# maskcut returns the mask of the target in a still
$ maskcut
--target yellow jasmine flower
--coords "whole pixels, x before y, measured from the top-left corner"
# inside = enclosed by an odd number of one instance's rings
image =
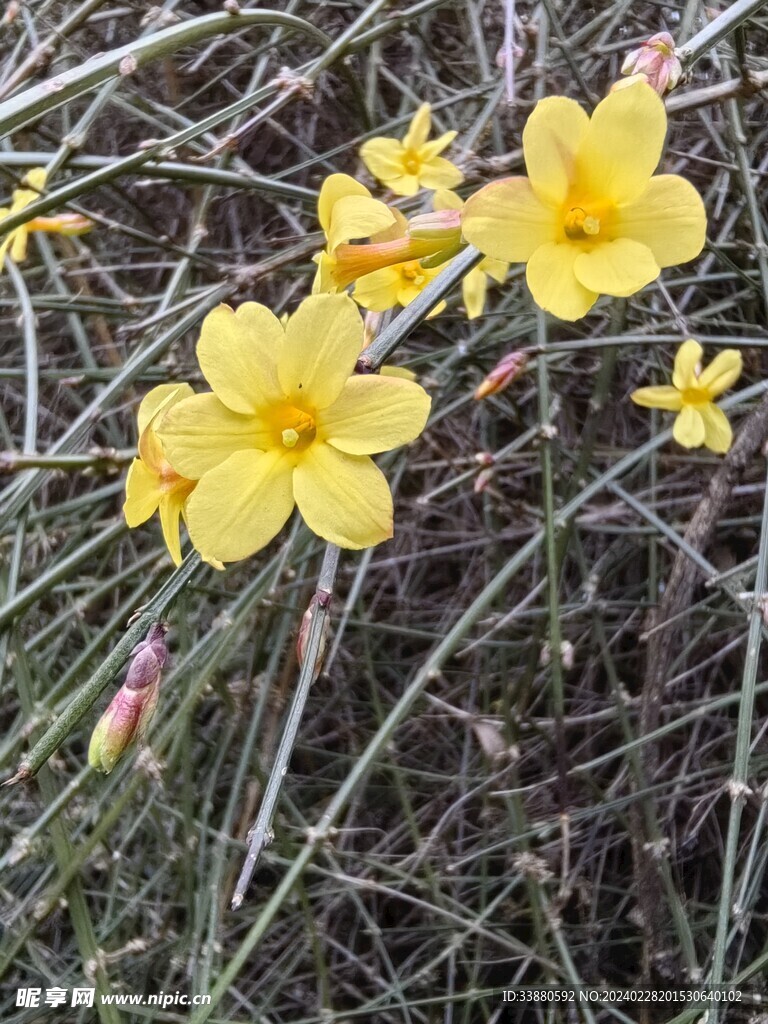
[[[284,326],[265,306],[248,301],[235,311],[222,304],[205,317],[196,351],[200,366],[213,392],[183,399],[165,414],[159,431],[167,456],[176,472],[199,482],[186,505],[186,522],[194,546],[225,562],[243,559],[264,547],[282,528],[296,504],[311,530],[338,546],[357,549],[372,546],[393,536],[392,498],[385,477],[369,456],[400,446],[416,438],[426,423],[431,399],[418,384],[399,378],[352,374],[363,344],[363,321],[350,296],[321,294],[305,299]]]
[[[63,214],[55,217],[43,217],[35,218],[19,226],[7,234],[0,243],[0,270],[4,263],[6,254],[10,248],[11,257],[16,263],[21,262],[26,258],[29,232],[40,231],[70,235],[78,235],[92,230],[93,222],[79,214]],[[34,168],[28,172],[22,183],[30,187],[14,190],[11,208],[0,208],[0,232],[2,232],[2,220],[8,216],[22,210],[39,197],[46,184],[46,170],[42,168]]]
[[[126,499],[123,510],[128,527],[134,528],[145,522],[159,509],[163,536],[174,563],[178,566],[181,562],[179,523],[185,502],[194,489],[195,481],[183,477],[176,473],[166,458],[163,445],[157,433],[160,423],[171,408],[194,393],[188,383],[160,385],[151,390],[142,401],[138,411],[139,455],[130,466],[126,482]]]
[[[418,109],[403,140],[386,137],[376,137],[365,142],[360,149],[360,155],[368,170],[378,179],[398,195],[408,196],[416,194],[420,188],[454,188],[464,180],[462,172],[450,161],[438,155],[450,144],[457,135],[457,131],[448,131],[435,140],[427,141],[431,130],[431,108],[429,103],[424,103]]]
[[[673,426],[673,436],[678,443],[687,448],[694,448],[704,445],[715,453],[721,454],[728,451],[732,442],[732,429],[725,414],[713,401],[735,383],[742,371],[742,358],[739,351],[731,349],[720,352],[706,369],[701,370],[702,346],[690,338],[682,344],[675,358],[672,386],[644,387],[633,392],[630,397],[635,403],[644,407],[664,409],[678,413]]]
[[[318,200],[318,219],[326,237],[326,249],[314,257],[318,267],[312,289],[313,293],[336,291],[339,286],[336,282],[336,251],[342,243],[375,235],[392,225],[395,221],[395,214],[382,202],[373,198],[367,188],[348,175],[342,174],[331,174],[322,184]]]
[[[663,102],[648,84],[639,82],[610,94],[598,104],[591,118],[571,99],[555,96],[538,102],[523,131],[523,149],[529,177],[513,177],[490,183],[466,201],[462,219],[464,237],[487,255],[503,260],[527,263],[526,279],[536,304],[565,320],[575,320],[586,314],[600,295],[630,296],[658,277],[660,269],[695,259],[704,245],[706,221],[702,200],[692,185],[677,175],[664,174],[652,177],[661,155],[667,124]]]
[[[462,295],[468,319],[472,320],[482,315],[485,305],[489,277],[498,283],[504,283],[509,269],[509,263],[487,256],[469,272],[462,280]],[[455,193],[448,190],[437,190],[433,202],[435,210],[451,209],[461,211],[465,205],[463,200]]]

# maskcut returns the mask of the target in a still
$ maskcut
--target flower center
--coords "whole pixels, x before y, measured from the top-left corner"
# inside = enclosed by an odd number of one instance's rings
[[[423,269],[418,261],[414,261],[403,265],[401,269],[401,273],[405,279],[413,282],[418,287],[422,286],[426,280]]]
[[[297,451],[301,451],[307,448],[316,437],[316,425],[314,417],[304,410],[291,406],[285,406],[277,411],[274,420],[274,425],[279,436],[280,442],[285,448]]]
[[[413,150],[408,150],[405,154],[403,160],[403,166],[408,174],[417,175],[420,169],[421,162],[417,154]]]
[[[564,230],[567,237],[572,240],[582,240],[597,235],[600,230],[600,219],[590,215],[582,207],[573,207],[565,214],[564,225]]]
[[[709,393],[706,389],[692,387],[684,389],[681,393],[683,404],[693,406],[707,404],[711,401],[711,397]]]

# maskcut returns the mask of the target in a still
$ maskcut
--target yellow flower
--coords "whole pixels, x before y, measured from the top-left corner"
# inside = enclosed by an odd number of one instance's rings
[[[128,527],[134,528],[145,522],[159,509],[164,539],[175,565],[181,564],[179,520],[184,510],[184,503],[195,488],[195,481],[179,476],[171,466],[166,457],[156,430],[171,407],[193,394],[192,388],[185,383],[160,385],[151,390],[142,401],[138,411],[139,457],[131,464],[126,481],[126,499],[123,510]]]
[[[32,219],[9,232],[0,243],[0,270],[4,263],[6,254],[10,248],[11,258],[16,262],[22,262],[26,257],[27,252],[28,236],[31,231],[39,231],[69,235],[79,235],[91,230],[93,226],[93,222],[79,214],[63,214],[55,217],[41,217]],[[46,170],[42,168],[34,168],[28,172],[22,182],[30,187],[14,190],[11,208],[0,208],[0,232],[2,232],[2,220],[10,214],[14,214],[22,210],[39,197],[46,184]]]
[[[392,537],[392,499],[386,479],[369,456],[408,443],[423,430],[431,399],[419,385],[399,378],[352,374],[363,343],[363,323],[359,311],[348,295],[320,295],[304,299],[285,327],[266,307],[248,301],[235,310],[221,304],[204,319],[196,356],[213,392],[185,398],[164,415],[160,433],[169,461],[180,475],[199,481],[186,506],[186,522],[194,546],[225,562],[242,559],[264,547],[282,528],[296,504],[309,527],[324,539],[346,548],[366,548]]]
[[[407,133],[402,141],[387,137],[376,137],[365,142],[360,149],[360,155],[369,171],[384,184],[398,195],[408,196],[416,194],[420,188],[454,188],[463,181],[463,174],[454,164],[439,155],[456,137],[457,131],[448,131],[432,142],[427,141],[431,128],[431,104],[425,103],[419,107],[412,120]]]
[[[462,294],[468,320],[472,320],[483,314],[485,304],[489,277],[498,283],[504,283],[509,269],[509,263],[487,256],[469,272],[462,280]],[[433,205],[435,210],[453,209],[461,211],[465,204],[459,196],[449,190],[439,190],[435,193]]]
[[[318,219],[326,237],[326,250],[314,257],[318,267],[313,286],[312,293],[335,292],[339,286],[336,281],[336,251],[340,245],[354,239],[365,238],[383,231],[395,222],[395,214],[382,202],[373,198],[367,188],[348,175],[342,174],[331,174],[322,184],[318,200]]]
[[[539,101],[523,131],[523,148],[529,178],[513,177],[489,184],[467,200],[462,220],[465,238],[487,255],[512,262],[527,262],[526,280],[537,305],[565,320],[575,320],[586,314],[601,293],[628,297],[656,279],[661,269],[696,258],[704,245],[706,218],[701,198],[691,184],[677,175],[652,175],[660,157],[666,130],[666,115],[662,101],[646,83],[640,82],[610,94],[597,105],[591,119],[575,101],[559,96]]]
[[[672,386],[645,387],[635,391],[630,397],[635,403],[644,407],[664,409],[678,413],[673,428],[673,436],[678,443],[687,448],[694,448],[704,445],[715,453],[721,454],[728,451],[732,442],[732,430],[727,418],[713,400],[734,384],[742,372],[742,356],[737,350],[730,349],[720,352],[706,369],[701,369],[702,346],[690,338],[682,344],[675,358]]]

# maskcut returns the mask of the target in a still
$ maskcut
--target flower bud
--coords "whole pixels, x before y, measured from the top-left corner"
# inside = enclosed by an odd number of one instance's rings
[[[660,95],[675,88],[682,74],[682,65],[675,53],[675,45],[672,36],[666,32],[660,32],[651,37],[640,47],[627,55],[621,69],[623,75],[644,75],[648,83]]]
[[[411,218],[408,224],[408,233],[411,238],[446,241],[446,243],[461,242],[461,210],[448,208],[434,211]]]
[[[306,655],[313,619],[320,607],[326,609],[313,675],[315,679],[320,673],[325,655],[330,629],[330,619],[326,612],[330,601],[330,594],[322,591],[313,595],[302,618],[297,639],[296,649],[299,666],[303,666]]]
[[[474,394],[475,399],[480,400],[504,390],[524,372],[527,366],[528,359],[524,352],[514,351],[504,356],[479,385]]]
[[[90,766],[108,774],[133,740],[141,741],[153,715],[157,704],[162,669],[167,659],[168,652],[165,643],[166,625],[157,622],[150,629],[145,640],[138,644],[132,651],[132,659],[124,683],[115,695],[94,729],[89,746],[88,758]]]

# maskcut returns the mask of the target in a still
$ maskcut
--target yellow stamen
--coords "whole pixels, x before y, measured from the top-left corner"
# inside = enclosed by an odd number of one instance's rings
[[[289,428],[282,431],[282,440],[284,445],[289,448],[294,448],[299,440],[301,435],[293,428]]]
[[[587,214],[585,210],[580,207],[572,207],[565,216],[564,229],[566,236],[573,240],[578,240],[597,235],[600,230],[600,222],[597,218]]]

